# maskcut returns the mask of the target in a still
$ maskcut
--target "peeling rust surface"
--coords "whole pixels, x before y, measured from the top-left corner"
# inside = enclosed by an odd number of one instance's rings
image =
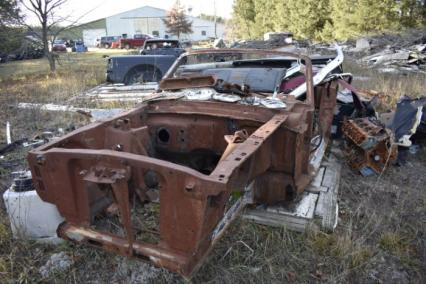
[[[66,221],[58,229],[58,235],[65,239],[98,247],[111,252],[148,261],[187,277],[197,269],[225,227],[221,219],[232,219],[239,210],[239,204],[232,207],[226,216],[227,204],[233,192],[244,192],[250,185],[255,203],[271,204],[292,199],[308,185],[314,174],[309,163],[312,137],[317,134],[328,140],[335,104],[336,84],[332,82],[317,86],[314,93],[312,81],[312,70],[309,58],[301,57],[306,64],[307,92],[305,101],[285,98],[286,108],[272,109],[257,106],[210,101],[192,101],[177,99],[149,101],[132,110],[112,119],[87,125],[30,152],[28,158],[37,192],[44,201],[55,204]],[[155,202],[159,202],[158,225],[154,228],[141,225],[135,226],[133,214],[137,207],[144,207]],[[211,78],[195,78],[191,80],[166,79],[167,89],[199,86],[196,84],[214,84]],[[109,214],[119,218],[121,232],[105,231],[95,226],[96,220]],[[148,233],[155,235],[154,239],[142,241],[139,235]],[[290,54],[274,52],[274,54],[286,56]],[[314,124],[315,117],[321,119]],[[147,219],[146,214],[138,218]]]
[[[358,119],[348,120],[343,123],[342,130],[346,139],[346,153],[349,165],[355,169],[361,170],[368,167],[378,174],[382,173],[383,171],[390,163],[395,161],[397,157],[397,145],[393,141],[393,135],[391,131],[380,125],[377,121],[370,118],[356,118]]]

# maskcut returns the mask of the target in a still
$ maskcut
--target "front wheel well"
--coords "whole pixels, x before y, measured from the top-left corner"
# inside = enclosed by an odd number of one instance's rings
[[[160,81],[162,77],[162,73],[160,69],[154,65],[148,64],[141,64],[131,68],[126,74],[124,78],[124,83],[126,84],[130,84],[131,77],[137,75],[135,74],[139,73],[145,77],[149,78],[148,79],[152,78],[152,81],[156,81],[156,82]],[[148,76],[152,74],[152,77]]]

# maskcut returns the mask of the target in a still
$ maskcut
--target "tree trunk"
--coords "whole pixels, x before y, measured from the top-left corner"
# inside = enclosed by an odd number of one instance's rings
[[[51,72],[55,72],[56,70],[56,66],[55,57],[53,53],[49,52],[48,51],[47,58],[49,62],[50,70]]]
[[[51,72],[55,72],[56,70],[55,58],[53,53],[49,51],[48,33],[47,26],[47,17],[45,20],[43,17],[42,30],[42,40],[43,44],[44,54],[47,59],[49,63],[50,70]]]

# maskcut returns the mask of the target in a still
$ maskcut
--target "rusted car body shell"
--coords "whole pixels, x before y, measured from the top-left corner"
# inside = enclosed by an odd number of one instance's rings
[[[108,251],[149,261],[156,265],[187,276],[197,269],[219,235],[213,233],[224,215],[227,202],[232,192],[243,192],[249,185],[253,185],[255,203],[271,204],[293,198],[308,185],[315,171],[310,165],[311,143],[314,132],[328,139],[336,100],[337,83],[332,81],[313,88],[312,71],[309,58],[290,53],[290,55],[304,60],[306,67],[307,94],[305,102],[289,98],[284,99],[287,107],[283,109],[271,109],[255,106],[209,101],[203,102],[180,100],[162,100],[147,102],[132,110],[114,118],[85,126],[30,152],[28,159],[37,192],[44,201],[55,204],[66,222],[58,228],[58,234],[66,239],[99,247]],[[155,244],[135,240],[135,229],[131,220],[130,196],[137,196],[144,202],[150,201],[147,195],[150,186],[146,179],[148,173],[155,173],[160,203],[159,240]],[[109,196],[118,207],[121,223],[125,232],[124,236],[98,230],[92,226],[94,218],[112,204]],[[190,167],[197,153],[209,153],[205,156],[201,155],[201,161],[217,157],[213,168],[205,173]],[[229,144],[223,137],[235,135],[243,129],[249,137],[234,145]]]

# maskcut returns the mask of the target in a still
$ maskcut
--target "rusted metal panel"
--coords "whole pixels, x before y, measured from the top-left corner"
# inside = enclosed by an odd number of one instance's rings
[[[214,86],[216,83],[216,79],[212,76],[198,76],[196,77],[174,78],[169,78],[161,81],[160,84],[160,88],[163,90],[173,90],[185,88],[191,88],[210,87]]]
[[[363,173],[368,174],[368,169],[373,170],[376,174],[381,174],[388,165],[396,160],[397,156],[397,146],[394,142],[393,134],[390,130],[381,125],[377,120],[367,117],[348,120],[343,123],[342,130],[346,139],[346,153],[349,165],[355,169],[359,170]]]
[[[291,199],[304,190],[315,174],[309,163],[313,135],[328,135],[331,122],[330,113],[335,104],[336,89],[333,82],[317,86],[318,99],[314,100],[311,65],[308,57],[290,54],[295,57],[303,59],[306,65],[307,93],[304,102],[290,97],[284,98],[285,108],[271,109],[257,106],[213,101],[191,101],[183,99],[155,100],[144,103],[135,109],[112,119],[88,125],[30,152],[28,158],[37,192],[44,201],[55,203],[66,222],[58,228],[58,235],[72,241],[92,245],[119,254],[148,260],[157,265],[187,276],[197,269],[219,235],[221,221],[228,209],[238,212],[240,206],[229,206],[228,202],[232,192],[243,192],[251,184],[255,194],[252,202],[270,204]],[[153,211],[159,219],[152,229],[146,222],[148,214],[136,215],[139,207],[145,208],[159,197],[158,211]],[[107,214],[118,215],[120,231],[101,229],[97,223],[98,219],[105,218]],[[166,79],[167,88],[192,88],[201,82],[196,77],[191,80],[180,80]],[[315,112],[325,121],[319,124],[314,117]],[[287,56],[289,53],[273,52],[273,54]],[[130,202],[131,197],[138,197],[138,202]],[[148,233],[153,238],[145,238]]]

